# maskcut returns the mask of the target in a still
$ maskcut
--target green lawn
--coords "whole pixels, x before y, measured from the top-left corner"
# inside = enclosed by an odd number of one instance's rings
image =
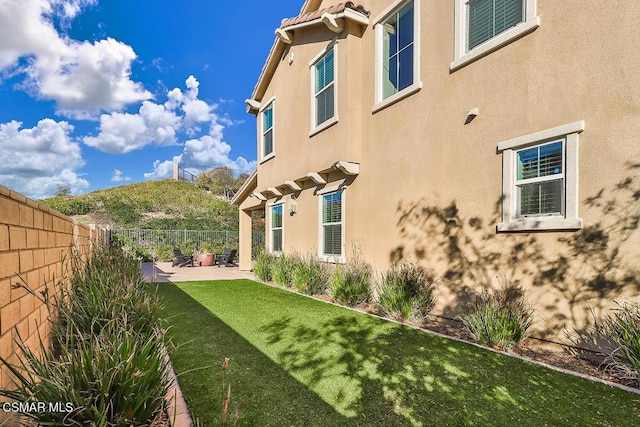
[[[601,384],[557,372],[470,345],[441,338],[400,325],[247,280],[161,284],[158,289],[166,304],[162,314],[171,324],[168,335],[178,347],[170,352],[191,412],[206,426],[219,425],[221,399],[220,366],[225,357],[231,357],[227,378],[232,386],[232,402],[245,397],[239,424],[247,426],[476,426],[633,426],[640,417],[640,396]]]

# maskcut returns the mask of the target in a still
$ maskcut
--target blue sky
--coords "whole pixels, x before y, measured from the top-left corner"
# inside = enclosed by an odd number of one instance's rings
[[[255,118],[245,112],[244,100],[250,97],[274,39],[274,31],[282,19],[297,15],[303,2],[297,0],[270,2],[262,0],[153,0],[0,0],[0,184],[35,199],[51,196],[59,185],[69,185],[74,194],[140,181],[170,177],[173,160],[177,158],[184,164],[213,167],[224,165],[239,171],[251,171],[255,166]]]

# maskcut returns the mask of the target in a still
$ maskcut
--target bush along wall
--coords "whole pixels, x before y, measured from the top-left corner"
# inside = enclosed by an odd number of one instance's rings
[[[344,264],[331,265],[321,261],[312,253],[275,256],[262,250],[254,259],[254,272],[257,278],[264,282],[272,282],[308,295],[325,295],[335,302],[343,305],[363,308],[368,312],[421,327],[435,305],[437,290],[437,280],[432,271],[416,264],[405,262],[395,264],[379,275],[374,274],[373,268],[356,253]],[[508,282],[505,276],[496,288],[490,288],[472,297],[471,302],[458,318],[464,327],[466,337],[482,345],[505,351],[511,351],[522,345],[529,336],[530,329],[536,316],[533,305],[529,302],[521,288]],[[601,368],[624,384],[634,387],[640,387],[640,305],[624,302],[596,322],[593,342],[600,343],[600,353],[607,356]],[[580,337],[568,335],[571,344],[575,345]]]
[[[164,414],[165,397],[169,386],[166,363],[162,353],[163,333],[159,319],[154,315],[160,303],[156,295],[144,281],[136,260],[126,255],[118,248],[97,252],[85,263],[76,260],[70,287],[59,297],[45,300],[52,314],[50,343],[40,339],[40,356],[28,348],[18,339],[15,344],[19,349],[19,363],[15,364],[0,358],[0,362],[12,373],[17,387],[12,389],[0,389],[0,396],[22,402],[34,404],[56,402],[64,403],[59,407],[44,406],[44,411],[31,411],[28,406],[22,415],[44,425],[142,426],[149,425]]]

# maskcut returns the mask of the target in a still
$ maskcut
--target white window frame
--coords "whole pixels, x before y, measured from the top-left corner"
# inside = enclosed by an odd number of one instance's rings
[[[422,87],[420,72],[420,6],[421,0],[396,0],[390,5],[378,16],[373,21],[375,36],[375,103],[372,109],[373,114],[419,91]],[[413,66],[413,83],[400,91],[386,98],[383,97],[383,50],[384,30],[383,25],[386,20],[410,3],[413,2],[414,13]]]
[[[266,162],[268,160],[275,157],[276,146],[275,127],[275,119],[276,115],[275,108],[275,104],[276,98],[272,97],[259,111],[259,138],[260,144],[259,148],[260,158],[260,163]],[[272,127],[270,128],[272,136],[272,151],[269,153],[265,153],[264,150],[265,149],[264,138],[266,133],[263,128],[263,112],[270,108],[271,106],[272,112]]]
[[[336,186],[327,187],[317,192],[319,209],[318,210],[318,257],[320,261],[334,263],[338,263],[342,264],[346,263],[345,249],[345,195],[346,191],[340,186],[336,185]],[[341,254],[337,256],[333,254],[324,254],[324,227],[325,223],[323,221],[323,200],[325,196],[334,193],[341,193]]]
[[[497,149],[503,155],[503,173],[502,222],[497,225],[497,231],[501,232],[516,231],[562,230],[576,230],[582,228],[582,219],[578,217],[578,160],[579,134],[585,130],[585,121],[578,121],[542,131],[500,142]],[[563,139],[564,151],[564,168],[563,211],[561,215],[532,216],[518,217],[517,162],[516,152],[523,149],[542,145]]]
[[[338,45],[337,40],[334,40],[324,49],[319,53],[309,62],[309,66],[311,78],[311,84],[310,88],[311,96],[311,116],[310,121],[311,125],[311,129],[308,136],[310,137],[334,125],[339,121],[338,110]],[[320,60],[322,60],[330,51],[333,51],[334,61],[334,78],[331,84],[333,86],[334,94],[334,116],[324,122],[319,124],[316,122],[317,118],[317,96],[320,92],[316,93],[315,88],[315,67]],[[324,91],[330,85],[328,85],[320,91]]]
[[[537,29],[540,25],[540,18],[537,14],[537,0],[524,0],[524,17],[523,22],[497,35],[472,49],[467,52],[468,30],[468,4],[471,0],[455,0],[455,12],[454,59],[450,64],[450,71],[454,71],[508,44]]]
[[[269,240],[269,253],[275,254],[277,255],[282,253],[284,249],[285,235],[285,211],[284,200],[279,202],[275,202],[268,205],[269,216],[268,220]],[[278,206],[282,206],[282,227],[274,229],[272,223],[273,209]],[[273,231],[279,228],[282,232],[282,249],[279,251],[274,250],[274,246]]]

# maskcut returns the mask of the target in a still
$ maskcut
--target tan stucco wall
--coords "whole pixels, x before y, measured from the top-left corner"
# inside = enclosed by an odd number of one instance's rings
[[[338,124],[309,139],[310,79],[309,62],[333,37],[323,25],[297,32],[285,56],[294,52],[294,64],[282,60],[261,101],[276,97],[276,157],[258,166],[258,192],[328,167],[337,160],[360,162],[360,174],[345,192],[347,246],[357,242],[365,258],[381,271],[398,259],[414,260],[432,268],[440,275],[438,313],[455,316],[468,293],[497,283],[496,274],[520,285],[535,305],[539,317],[534,326],[539,337],[561,341],[563,327],[581,329],[589,322],[590,308],[598,314],[612,306],[612,300],[627,297],[637,300],[640,289],[638,270],[640,239],[635,222],[640,211],[638,168],[631,167],[640,163],[640,74],[640,58],[631,47],[640,44],[640,35],[635,24],[640,18],[640,3],[619,1],[616,7],[605,1],[590,2],[588,9],[580,0],[538,0],[539,29],[452,73],[448,67],[453,58],[454,18],[453,1],[421,0],[420,75],[423,87],[420,91],[374,114],[374,32],[371,25],[361,34],[341,35],[338,44]],[[501,220],[502,156],[496,149],[498,142],[580,120],[585,121],[585,131],[579,135],[579,215],[583,220],[583,231],[496,234],[495,227]],[[285,251],[316,251],[318,244],[318,201],[312,190],[304,190],[297,198],[298,213],[291,217],[285,214]],[[362,1],[375,18],[391,1]],[[480,114],[465,126],[467,112],[477,106]],[[320,8],[338,2],[324,1]]]

